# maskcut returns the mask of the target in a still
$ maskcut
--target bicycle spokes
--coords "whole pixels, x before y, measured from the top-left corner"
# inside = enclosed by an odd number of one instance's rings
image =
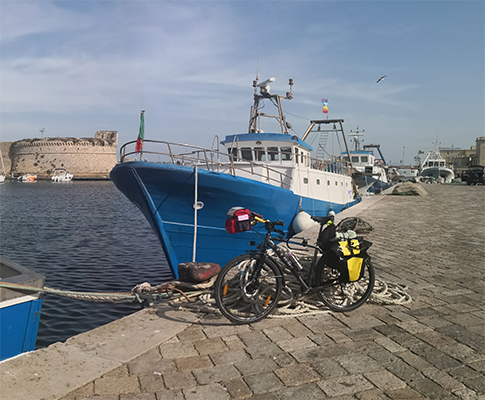
[[[221,311],[224,315],[233,321],[238,323],[247,322],[254,322],[266,316],[276,305],[281,289],[281,274],[277,273],[277,267],[272,265],[270,266],[253,256],[248,255],[230,264],[226,265],[220,273],[215,285],[215,293],[216,299],[219,303]]]

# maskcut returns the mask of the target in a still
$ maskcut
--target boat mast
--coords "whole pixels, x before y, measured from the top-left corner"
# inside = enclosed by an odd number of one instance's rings
[[[291,100],[293,97],[292,91],[293,79],[289,78],[290,91],[286,93],[286,96],[274,95],[269,93],[270,88],[268,84],[275,81],[275,78],[270,78],[265,81],[258,84],[258,77],[253,82],[254,92],[254,103],[251,109],[251,113],[249,123],[249,133],[256,133],[261,132],[260,125],[260,121],[261,117],[275,118],[279,122],[282,134],[289,134],[288,129],[291,128],[291,124],[286,121],[281,103],[281,99],[286,99]],[[268,115],[260,111],[259,104],[264,99],[270,99],[278,109],[278,116]],[[259,87],[260,93],[258,94],[257,92]]]
[[[359,128],[357,125],[357,130],[355,131],[350,130],[351,134],[349,134],[353,139],[355,146],[355,150],[353,151],[360,151],[361,148],[360,145],[363,141],[358,138],[364,135],[362,133],[366,131],[364,129],[360,131],[359,132]]]
[[[347,156],[349,154],[349,165],[353,170],[353,164],[350,155],[345,133],[344,132],[343,124],[344,120],[342,119],[328,119],[324,120],[314,120],[310,121],[310,125],[300,140],[305,141],[308,136],[313,130],[314,127],[317,126],[317,132],[324,132],[329,131],[321,128],[321,125],[328,125],[333,123],[333,129],[330,131],[334,131],[338,134],[339,130],[341,132],[344,142]],[[336,125],[338,123],[340,128],[341,129],[337,130]]]

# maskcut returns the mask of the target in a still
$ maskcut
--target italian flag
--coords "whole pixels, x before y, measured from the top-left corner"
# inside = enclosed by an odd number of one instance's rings
[[[142,149],[144,137],[144,114],[145,110],[141,110],[140,119],[140,124],[139,133],[136,144],[135,148],[135,152],[139,153]]]

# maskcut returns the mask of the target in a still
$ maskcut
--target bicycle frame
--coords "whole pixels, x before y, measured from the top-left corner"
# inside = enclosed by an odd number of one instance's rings
[[[302,291],[301,295],[304,295],[317,292],[332,286],[339,281],[338,279],[334,279],[321,286],[314,286],[315,274],[315,269],[317,262],[318,255],[324,256],[324,252],[318,245],[314,246],[307,243],[305,238],[301,244],[293,241],[280,239],[276,238],[271,235],[272,231],[268,231],[265,236],[263,243],[258,246],[259,250],[257,253],[261,255],[251,277],[251,280],[258,278],[261,271],[261,268],[267,257],[277,265],[272,256],[268,254],[268,249],[271,249],[281,261],[291,272],[298,281],[301,287]],[[293,244],[301,246],[313,248],[315,250],[311,265],[307,282],[303,279],[303,275],[292,263],[277,245],[274,240],[282,242],[284,241],[288,244]],[[285,280],[285,275],[280,267],[281,277]],[[319,234],[325,228],[321,224]]]

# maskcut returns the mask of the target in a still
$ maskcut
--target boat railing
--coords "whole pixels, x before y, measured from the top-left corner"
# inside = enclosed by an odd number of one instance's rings
[[[287,189],[291,189],[292,176],[286,173],[287,167],[283,172],[280,168],[242,158],[233,153],[224,153],[219,151],[196,146],[172,142],[152,140],[144,140],[144,148],[140,153],[134,150],[136,141],[132,141],[125,144],[120,148],[120,163],[137,160],[151,162],[203,168],[210,171],[228,173],[234,176],[252,175],[258,177],[267,183]],[[304,165],[310,170],[319,170],[341,175],[352,175],[352,165],[340,156],[331,156],[326,160],[312,158],[304,155],[304,160],[300,160],[300,165]],[[295,155],[296,158],[302,155]]]
[[[144,147],[141,152],[136,152],[130,148],[135,146],[136,141],[132,141],[125,144],[120,148],[120,163],[136,160],[159,163],[166,163],[177,165],[202,168],[210,171],[228,173],[234,176],[247,174],[257,176],[270,184],[288,189],[291,187],[292,176],[263,164],[257,163],[240,158],[234,155],[221,152],[192,145],[172,142],[152,140],[144,140],[144,145],[149,144],[151,148]],[[151,149],[157,145],[163,149],[155,151]]]

